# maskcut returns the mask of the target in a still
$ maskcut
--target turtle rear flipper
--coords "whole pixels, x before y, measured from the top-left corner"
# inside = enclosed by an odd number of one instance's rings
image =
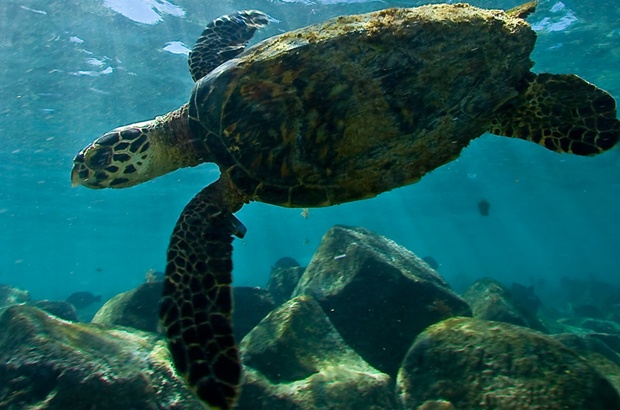
[[[532,74],[523,81],[519,95],[498,110],[489,130],[493,134],[530,140],[556,152],[565,152],[580,155],[594,155],[612,148],[620,138],[620,122],[616,117],[616,105],[614,100],[609,94],[575,75]]]
[[[183,211],[174,229],[168,249],[164,288],[160,311],[160,320],[169,342],[169,348],[177,371],[185,380],[194,393],[212,409],[232,409],[236,403],[241,382],[241,364],[231,325],[232,300],[231,283],[232,234],[242,238],[245,233],[245,227],[223,203],[223,192],[226,188],[221,179],[204,189],[191,200]]]

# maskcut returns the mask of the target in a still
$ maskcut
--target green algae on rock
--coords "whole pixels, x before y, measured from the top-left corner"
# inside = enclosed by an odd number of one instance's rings
[[[524,327],[472,318],[451,318],[430,327],[418,336],[405,358],[397,380],[397,392],[404,409],[416,409],[427,400],[448,400],[458,409],[494,409],[511,410],[536,409],[606,410],[620,408],[620,397],[610,382],[582,357],[551,337]]]
[[[239,403],[239,410],[263,408],[272,410],[297,409],[337,410],[347,408],[365,410],[370,409],[381,410],[395,407],[391,378],[370,366],[344,342],[317,302],[311,296],[300,296],[290,300],[274,310],[253,329],[241,342],[242,359],[246,369],[246,380]]]
[[[90,322],[106,326],[122,326],[131,327],[139,330],[151,332],[158,332],[159,320],[158,315],[159,303],[163,286],[163,282],[147,282],[135,288],[117,295],[112,298],[105,303],[94,316]]]
[[[69,321],[78,322],[79,320],[77,312],[73,305],[65,301],[41,300],[29,302],[26,304],[40,309],[61,319],[67,320]]]
[[[472,313],[466,302],[453,292],[441,276],[409,250],[382,236],[360,227],[334,226],[326,233],[300,281],[293,295],[313,295],[346,342],[374,367],[395,377],[402,360],[416,336],[429,325],[452,316],[468,316]]]
[[[232,288],[233,292],[233,303],[235,307],[232,318],[234,325],[234,335],[236,340],[242,340],[270,311],[276,307],[276,305],[269,291],[256,287],[243,287],[239,286]]]
[[[105,303],[95,315],[91,322],[105,326],[124,326],[155,333],[159,333],[158,307],[162,289],[163,282],[149,282],[115,296]],[[265,290],[259,288],[243,287],[233,287],[233,297],[236,308],[232,318],[236,325],[234,332],[236,340],[241,340],[275,305],[269,293]]]
[[[24,303],[32,300],[28,291],[12,287],[8,285],[0,285],[0,307],[7,306],[15,304]]]
[[[588,362],[610,381],[620,395],[620,355],[599,338],[600,334],[581,335],[564,333],[551,336],[568,347],[572,349],[588,360]]]
[[[474,317],[487,320],[504,322],[527,327],[547,333],[547,329],[534,314],[518,303],[512,296],[509,290],[504,287],[500,282],[489,278],[484,278],[477,281],[468,288],[462,297],[468,302],[472,309]]]
[[[37,308],[21,305],[6,308],[0,316],[0,408],[12,409],[63,410],[116,410],[121,409],[168,410],[194,410],[200,407],[200,403],[175,374],[164,342],[147,333],[125,329],[103,329],[99,326],[91,324],[72,323],[56,318]]]
[[[267,283],[266,288],[271,294],[275,303],[279,305],[290,299],[290,298],[305,270],[305,267],[297,266],[274,266],[271,270],[268,282]]]

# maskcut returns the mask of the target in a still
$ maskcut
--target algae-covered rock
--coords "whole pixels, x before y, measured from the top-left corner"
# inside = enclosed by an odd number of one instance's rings
[[[535,292],[533,285],[527,286],[517,283],[512,283],[509,292],[513,299],[524,309],[532,315],[536,315],[538,311],[541,306],[541,301]]]
[[[301,296],[290,300],[274,310],[245,337],[240,345],[243,363],[246,367],[246,383],[243,388],[238,409],[268,409],[272,410],[287,409],[311,410],[368,409],[394,409],[395,403],[390,377],[371,367],[345,343],[315,300],[308,296]]]
[[[33,301],[28,303],[28,305],[33,306],[62,319],[75,322],[79,321],[77,312],[74,306],[69,303],[65,301],[37,300],[39,301]]]
[[[602,341],[607,346],[620,355],[620,335],[615,334],[597,333],[590,333],[589,335],[592,337]]]
[[[282,304],[290,298],[306,268],[299,266],[274,266],[271,270],[268,282],[266,288],[271,294],[275,303],[278,305]]]
[[[270,294],[267,290],[255,287],[233,287],[233,298],[234,302],[233,319],[233,332],[236,340],[239,341],[248,333],[276,306]]]
[[[163,282],[156,281],[145,283],[134,289],[117,295],[107,301],[95,315],[91,322],[106,326],[123,326],[151,332],[159,332],[159,318],[158,314]],[[234,287],[233,294],[235,308],[233,314],[234,332],[236,340],[241,340],[275,305],[268,292],[264,289],[248,287]]]
[[[4,308],[18,304],[27,304],[36,307],[54,315],[62,319],[73,321],[78,321],[78,316],[74,307],[70,304],[64,301],[40,300],[32,300],[28,291],[16,288],[6,285],[0,285],[0,312]]]
[[[8,409],[66,410],[113,410],[124,409],[157,410],[161,409],[180,410],[193,410],[201,408],[199,402],[175,375],[170,363],[167,349],[164,342],[147,333],[122,329],[103,329],[99,326],[91,324],[68,323],[34,307],[19,305],[7,308],[0,316],[0,407]]]
[[[567,325],[584,329],[597,333],[602,333],[620,335],[620,325],[614,321],[593,318],[585,317],[576,317],[572,318],[561,319],[560,323]]]
[[[455,410],[455,407],[450,402],[443,400],[430,400],[425,402],[416,409],[417,410]]]
[[[546,332],[546,328],[537,318],[534,314],[516,301],[508,290],[499,282],[492,279],[487,278],[478,280],[467,290],[463,296],[472,308],[473,316],[480,319],[495,321],[499,321],[532,328],[539,331]]]
[[[427,400],[447,400],[458,409],[500,409],[504,410],[543,409],[605,409],[620,408],[620,397],[609,381],[582,357],[551,337],[519,326],[470,318],[451,318],[430,327],[416,338],[404,361],[397,380],[397,391],[404,409],[416,409]]]
[[[311,295],[315,297],[344,340],[372,366],[394,377],[406,352],[416,336],[427,326],[452,316],[471,315],[470,309],[465,301],[452,291],[444,280],[424,262],[410,251],[390,240],[363,228],[339,226],[334,226],[324,236],[319,247],[296,288],[294,295]]]
[[[8,285],[0,285],[0,307],[23,303],[27,302],[31,300],[30,295],[28,291],[12,287]]]
[[[124,326],[151,332],[157,332],[159,323],[159,302],[161,297],[163,286],[163,282],[150,282],[145,283],[134,289],[117,295],[107,301],[95,315],[91,322],[107,326]]]
[[[620,354],[611,348],[595,334],[584,335],[568,334],[559,334],[551,336],[555,339],[559,341],[566,346],[572,349],[588,360],[588,362],[610,381],[618,393],[620,393]]]

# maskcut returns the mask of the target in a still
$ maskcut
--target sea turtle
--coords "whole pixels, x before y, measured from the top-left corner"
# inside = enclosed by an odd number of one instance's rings
[[[81,151],[74,159],[72,182],[92,188],[120,188],[132,186],[180,168],[213,161],[220,167],[221,177],[198,193],[184,209],[174,229],[168,250],[165,283],[160,315],[176,368],[200,399],[213,408],[226,409],[235,406],[241,378],[241,366],[231,327],[231,270],[232,236],[243,237],[247,228],[232,214],[252,200],[288,207],[323,207],[366,198],[419,180],[426,173],[456,158],[468,142],[486,132],[529,140],[555,151],[591,156],[614,147],[620,136],[614,98],[575,75],[535,74],[530,71],[533,64],[529,57],[537,36],[524,18],[536,8],[533,2],[510,11],[486,10],[463,4],[441,4],[410,8],[393,8],[360,15],[344,16],[270,38],[243,50],[256,29],[268,23],[268,16],[258,11],[244,11],[218,18],[208,25],[189,55],[189,66],[195,85],[188,103],[164,116],[111,130]]]

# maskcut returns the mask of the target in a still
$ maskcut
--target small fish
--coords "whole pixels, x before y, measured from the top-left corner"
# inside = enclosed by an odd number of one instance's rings
[[[66,302],[70,303],[77,309],[83,309],[87,307],[96,302],[101,302],[101,295],[96,296],[89,292],[82,291],[80,292],[76,292],[70,295],[66,300]]]
[[[308,219],[309,215],[309,208],[303,208],[300,214],[304,219]]]
[[[477,204],[480,215],[484,216],[488,216],[489,214],[490,207],[491,203],[484,199],[482,199]]]

